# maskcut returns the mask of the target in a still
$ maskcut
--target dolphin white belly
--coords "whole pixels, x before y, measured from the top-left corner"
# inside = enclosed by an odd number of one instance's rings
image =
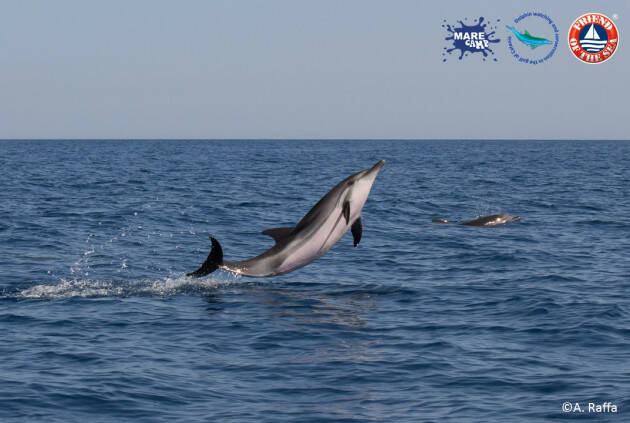
[[[333,247],[343,236],[351,228],[352,224],[347,224],[341,215],[341,210],[339,210],[339,217],[334,217],[336,213],[333,212],[323,225],[309,238],[296,247],[294,251],[286,257],[278,269],[278,274],[282,274],[290,272],[304,266],[309,263],[321,257]]]

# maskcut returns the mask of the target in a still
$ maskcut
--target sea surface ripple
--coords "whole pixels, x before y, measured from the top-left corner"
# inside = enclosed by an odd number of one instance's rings
[[[2,141],[0,150],[0,421],[5,422],[419,422],[458,422],[630,421],[630,142],[459,141],[102,141]],[[348,234],[324,257],[292,274],[264,279],[239,278],[219,271],[196,281],[183,276],[206,259],[210,234],[221,241],[227,259],[248,259],[273,245],[271,239],[259,233],[266,228],[294,225],[337,181],[382,159],[387,160],[363,211],[363,240],[355,249]],[[522,216],[523,221],[492,228],[432,224],[433,216],[456,221],[496,212]],[[562,413],[563,402],[610,402],[618,407],[618,413]]]

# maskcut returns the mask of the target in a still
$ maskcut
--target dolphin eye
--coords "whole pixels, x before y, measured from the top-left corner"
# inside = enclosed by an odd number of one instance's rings
[[[354,181],[349,181],[347,185],[350,186],[351,186],[356,182]]]

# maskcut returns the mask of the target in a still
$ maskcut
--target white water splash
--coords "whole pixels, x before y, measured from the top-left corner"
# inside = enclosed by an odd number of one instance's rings
[[[160,280],[114,281],[104,281],[81,279],[66,280],[62,279],[58,284],[50,285],[36,285],[20,291],[12,295],[4,295],[5,298],[10,296],[25,299],[56,299],[76,297],[92,298],[97,297],[157,296],[168,296],[189,293],[201,294],[213,291],[220,287],[228,286],[237,282],[239,277],[225,273],[217,278],[194,279],[184,276],[167,277]]]

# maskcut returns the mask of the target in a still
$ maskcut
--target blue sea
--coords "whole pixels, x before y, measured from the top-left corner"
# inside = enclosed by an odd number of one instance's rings
[[[0,422],[493,422],[630,421],[630,142],[578,141],[48,141],[0,141]],[[328,254],[303,268],[282,276],[259,279],[235,276],[219,271],[199,280],[185,277],[206,259],[212,235],[221,242],[226,260],[244,260],[272,247],[273,241],[259,232],[267,228],[294,225],[327,191],[350,174],[369,167],[381,159],[386,160],[363,210],[363,238],[356,249],[348,233]],[[459,222],[495,212],[523,216],[522,221],[491,228],[436,224],[430,221],[436,216]],[[589,410],[589,404],[611,404],[598,412]],[[573,411],[562,411],[568,401]]]

